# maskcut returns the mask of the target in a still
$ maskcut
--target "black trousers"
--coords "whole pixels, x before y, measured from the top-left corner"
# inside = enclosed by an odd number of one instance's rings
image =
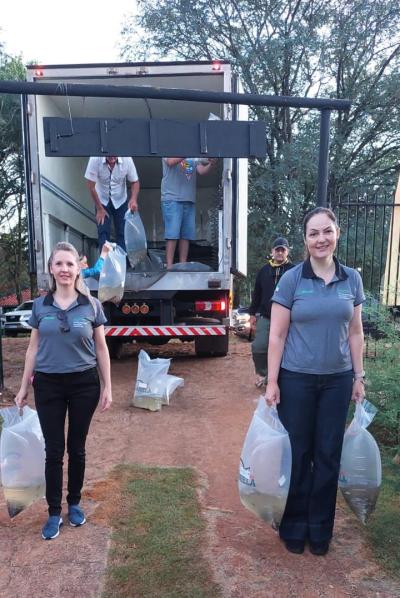
[[[282,400],[278,406],[279,417],[289,434],[292,448],[292,473],[288,499],[284,515],[279,529],[280,537],[285,540],[309,540],[316,542],[331,540],[333,530],[341,452],[347,414],[352,391],[353,372],[325,375],[302,374],[281,369],[279,377],[279,386]]]
[[[35,373],[33,384],[36,407],[45,441],[46,460],[45,465],[46,493],[49,515],[59,515],[61,510],[63,475],[63,461],[65,449],[65,424],[67,412],[68,416],[67,449],[68,453],[68,486],[67,503],[71,506],[80,502],[85,470],[85,445],[90,423],[98,403],[100,395],[100,385],[98,373],[96,367],[82,372],[62,374],[48,374],[40,372]]]

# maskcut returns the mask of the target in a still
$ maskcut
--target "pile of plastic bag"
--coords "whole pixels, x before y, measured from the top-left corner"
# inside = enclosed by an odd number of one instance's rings
[[[260,397],[246,436],[240,459],[239,476],[239,493],[242,504],[249,510],[270,524],[275,530],[279,527],[286,505],[289,490],[292,462],[291,446],[288,433],[280,421],[276,408],[268,407],[265,401],[264,397]]]
[[[170,401],[170,397],[177,388],[183,386],[184,379],[168,374],[171,359],[159,358],[151,359],[145,351],[139,351],[137,377],[135,387],[134,396],[132,402],[133,406],[154,411],[160,411],[163,405],[168,405]]]
[[[147,245],[145,229],[138,211],[134,212],[128,210],[125,215],[125,220],[124,233],[125,243],[128,259],[131,267],[134,268],[147,256]]]
[[[375,508],[381,483],[381,459],[378,445],[373,437],[366,428],[372,421],[377,411],[376,407],[366,400],[361,403],[357,403],[353,420],[345,432],[342,451],[339,479],[339,486],[345,500],[360,521],[364,524]]]
[[[38,417],[36,411],[26,406],[21,412],[17,407],[9,407],[0,410],[0,416],[2,420],[2,430],[0,442],[0,456],[1,480],[9,514],[12,518],[25,509],[31,504],[45,495],[45,458],[44,441]]]
[[[112,243],[112,249],[107,255],[104,260],[104,264],[100,274],[98,289],[98,299],[102,302],[112,302],[118,305],[122,299],[124,292],[126,272],[126,253],[122,248]]]

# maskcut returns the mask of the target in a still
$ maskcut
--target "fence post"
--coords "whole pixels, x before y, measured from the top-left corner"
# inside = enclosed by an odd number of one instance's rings
[[[319,153],[318,176],[317,201],[317,205],[327,207],[327,202],[328,171],[329,151],[330,120],[331,111],[328,109],[322,109],[320,116],[320,140]]]

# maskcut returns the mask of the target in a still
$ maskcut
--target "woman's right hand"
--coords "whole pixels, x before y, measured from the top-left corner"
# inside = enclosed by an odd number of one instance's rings
[[[14,400],[16,405],[20,409],[27,405],[28,401],[28,390],[21,388],[17,394]]]
[[[268,382],[267,385],[265,395],[265,399],[267,403],[268,406],[273,407],[280,403],[280,390],[277,382]]]

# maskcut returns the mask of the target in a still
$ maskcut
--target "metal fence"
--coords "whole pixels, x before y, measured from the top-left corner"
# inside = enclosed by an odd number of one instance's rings
[[[375,324],[376,316],[382,304],[390,308],[394,316],[400,316],[400,203],[394,203],[393,194],[382,195],[368,194],[362,194],[357,196],[342,198],[339,202],[332,206],[337,216],[341,232],[337,248],[337,253],[339,261],[358,270],[362,277],[364,286],[368,297],[363,317],[366,334],[366,355],[373,358],[376,354],[376,340],[380,338],[380,333]],[[392,326],[396,326],[394,317]]]

